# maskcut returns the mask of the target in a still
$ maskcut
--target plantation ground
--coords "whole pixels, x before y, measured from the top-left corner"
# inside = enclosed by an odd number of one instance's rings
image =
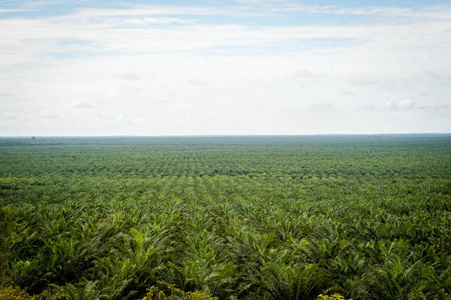
[[[19,286],[49,299],[136,299],[143,298],[148,288],[155,285],[164,288],[171,284],[184,291],[198,290],[223,299],[314,299],[320,294],[338,293],[356,299],[450,299],[451,292],[451,135],[365,135],[355,136],[214,137],[90,138],[0,138],[0,200],[6,213],[8,230],[4,230],[1,279],[4,286]]]

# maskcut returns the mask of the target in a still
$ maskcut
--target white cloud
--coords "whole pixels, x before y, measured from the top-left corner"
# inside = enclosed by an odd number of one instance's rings
[[[3,118],[6,119],[15,119],[18,117],[14,114],[9,112],[4,112],[3,114]]]
[[[386,108],[405,109],[411,109],[415,107],[415,105],[413,101],[409,99],[405,99],[403,100],[397,100],[399,101],[391,100],[387,101],[384,105]]]
[[[49,6],[47,5],[59,4],[63,2],[60,0],[30,0],[28,1],[22,1],[22,3],[19,2],[18,5],[26,9],[36,9],[42,7]]]
[[[231,10],[203,7],[174,6],[143,5],[125,9],[106,9],[86,8],[80,9],[74,14],[66,16],[69,19],[76,19],[89,20],[87,19],[98,20],[103,18],[118,17],[143,16],[156,16],[173,15],[196,16],[200,16],[205,15],[210,16],[214,15],[235,14],[242,14]]]
[[[228,9],[193,8],[153,6],[126,10],[83,9],[65,16],[28,19],[0,19],[0,37],[3,43],[0,49],[0,110],[14,112],[17,118],[7,119],[23,129],[14,131],[1,128],[0,135],[17,133],[38,135],[35,130],[57,134],[131,134],[135,135],[170,134],[273,134],[393,132],[403,128],[424,132],[451,130],[449,100],[449,79],[451,75],[451,22],[442,19],[400,24],[397,20],[355,25],[252,26],[244,24],[204,24],[192,16],[226,14]],[[413,118],[420,115],[439,121],[419,124]],[[382,10],[367,7],[367,13],[390,15]],[[336,7],[322,8],[317,11],[336,11]]]
[[[447,4],[428,6],[406,7],[398,7],[394,6],[390,7],[383,6],[349,7],[333,5],[302,5],[290,2],[280,5],[273,5],[271,10],[276,12],[304,13],[321,15],[326,14],[332,15],[365,16],[375,16],[397,18],[408,18],[417,20],[426,19],[431,19],[436,20],[440,19],[445,20],[449,20],[449,14],[451,11],[451,5]]]
[[[97,106],[90,101],[84,100],[80,100],[82,101],[78,101],[72,106],[75,108],[83,108],[81,109],[88,108],[96,108]]]
[[[14,13],[27,11],[24,9],[0,9],[0,13]]]
[[[235,2],[247,4],[260,4],[277,3],[285,3],[290,1],[288,0],[234,0]]]
[[[350,96],[354,96],[355,94],[353,91],[349,90],[340,90],[340,93],[344,94],[342,95]]]
[[[139,73],[135,72],[128,72],[122,75],[125,80],[134,81],[138,80],[138,81],[143,79],[143,75]]]
[[[159,25],[175,23],[182,24],[188,24],[194,22],[191,20],[187,20],[176,18],[162,18],[148,17],[145,17],[141,18],[128,18],[124,20],[121,21],[121,24],[126,25],[148,25],[159,24]]]
[[[397,107],[401,109],[406,109],[415,107],[414,106],[414,102],[413,104],[412,100],[408,99],[404,99],[397,103]]]

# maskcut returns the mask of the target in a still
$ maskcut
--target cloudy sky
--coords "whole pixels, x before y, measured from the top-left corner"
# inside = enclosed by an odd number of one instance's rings
[[[333,1],[319,0],[294,1],[286,0],[141,1],[59,0],[25,1],[0,0],[0,136],[183,135],[398,133],[451,132],[451,1],[429,0],[392,1],[384,0]]]

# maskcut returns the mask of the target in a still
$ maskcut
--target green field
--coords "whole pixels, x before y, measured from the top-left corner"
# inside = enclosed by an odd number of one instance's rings
[[[164,289],[171,284],[183,291],[200,291],[220,299],[315,299],[321,294],[339,293],[346,298],[361,299],[451,299],[451,134],[437,135],[411,135],[195,137],[27,138],[0,138],[0,220],[2,249],[0,278],[2,287],[18,286],[31,294],[39,294],[45,299],[142,299],[151,285]]]

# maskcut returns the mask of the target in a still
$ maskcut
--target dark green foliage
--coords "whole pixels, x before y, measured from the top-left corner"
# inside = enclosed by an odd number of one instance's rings
[[[5,239],[7,238],[8,230],[8,211],[4,208],[2,203],[0,201],[0,282],[2,281],[5,275],[5,272],[7,268],[6,252],[4,246],[5,248]]]
[[[10,227],[0,232],[5,241],[1,254],[5,258],[3,285],[20,287],[49,299],[61,295],[61,299],[139,299],[147,295],[149,287],[174,285],[184,291],[200,291],[221,299],[316,299],[319,294],[330,295],[336,293],[355,299],[446,299],[451,293],[451,135],[389,135],[385,136],[258,137],[114,138],[78,138],[0,139],[0,225]]]

